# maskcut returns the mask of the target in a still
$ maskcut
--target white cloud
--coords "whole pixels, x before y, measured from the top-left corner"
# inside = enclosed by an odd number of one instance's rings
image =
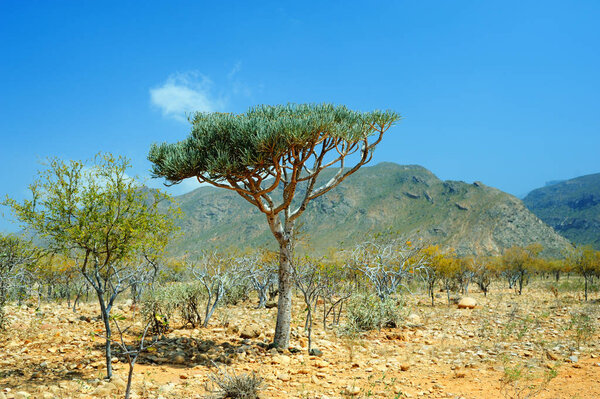
[[[197,72],[193,72],[179,73],[171,75],[163,85],[150,90],[150,95],[152,104],[160,108],[164,116],[173,118],[182,121],[186,121],[189,114],[199,111],[204,112],[223,111],[226,101],[221,97],[214,95],[212,89],[213,83],[209,78]]]

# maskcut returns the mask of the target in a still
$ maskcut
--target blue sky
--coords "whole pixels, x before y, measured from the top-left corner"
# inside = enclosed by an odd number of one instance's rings
[[[519,196],[552,180],[600,172],[598,153],[600,146],[600,27],[600,2],[456,1],[203,2],[199,1],[38,1],[0,0],[0,194],[22,198],[44,158],[86,159],[103,150],[130,157],[134,166],[131,174],[149,176],[148,148],[153,142],[182,140],[189,131],[184,112],[192,110],[242,112],[252,105],[297,102],[335,102],[360,110],[391,108],[406,118],[388,134],[376,152],[374,162],[388,161],[425,166],[441,178],[468,181],[478,180]],[[188,191],[194,185],[184,184],[172,192]],[[0,230],[13,228],[3,219]]]

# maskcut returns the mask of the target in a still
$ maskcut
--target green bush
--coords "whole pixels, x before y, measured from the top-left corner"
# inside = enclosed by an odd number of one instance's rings
[[[185,325],[189,324],[193,327],[199,326],[202,321],[201,312],[205,295],[204,289],[198,282],[191,282],[187,283],[174,283],[161,287],[155,288],[151,291],[147,292],[142,301],[142,312],[146,321],[151,323],[155,333],[164,333],[169,329],[173,314],[178,314]]]
[[[222,302],[226,305],[236,305],[241,302],[243,302],[249,299],[249,292],[251,292],[251,288],[245,284],[236,284],[226,289],[225,295]]]
[[[383,300],[375,295],[366,295],[362,294],[353,296],[348,302],[347,311],[347,321],[345,327],[347,331],[361,332],[384,328],[393,328],[399,326],[403,318],[403,305],[401,301],[390,296]]]

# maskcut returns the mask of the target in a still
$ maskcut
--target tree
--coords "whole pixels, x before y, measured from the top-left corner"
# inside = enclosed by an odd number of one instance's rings
[[[6,235],[0,233],[0,331],[5,327],[4,307],[9,298],[9,293],[17,281],[23,274],[22,268],[33,265],[38,259],[39,251],[29,242],[15,235],[10,234]]]
[[[543,249],[541,244],[529,244],[526,248],[515,246],[506,250],[502,256],[502,262],[509,279],[509,283],[512,288],[516,284],[519,284],[515,288],[520,296],[521,295],[526,276],[527,276],[530,270],[535,263],[538,255],[541,251]]]
[[[589,246],[584,246],[573,250],[569,255],[567,261],[568,263],[573,269],[584,277],[584,289],[585,301],[588,301],[588,287],[594,277],[600,275],[600,251],[595,250]]]
[[[295,238],[295,223],[305,210],[310,201],[328,192],[372,159],[374,148],[382,139],[384,133],[401,118],[392,111],[356,112],[345,107],[327,104],[278,105],[251,107],[245,114],[198,113],[191,119],[192,131],[188,138],[178,143],[152,145],[148,159],[153,163],[152,172],[155,177],[164,177],[169,184],[176,184],[187,178],[196,178],[200,182],[234,191],[265,214],[269,228],[279,244],[279,268],[278,272],[279,292],[277,321],[274,337],[274,345],[283,349],[289,345],[292,291],[291,268]],[[320,172],[329,167],[338,167],[337,173],[326,181],[317,183]]]
[[[105,350],[108,378],[112,377],[110,312],[117,296],[133,284],[139,284],[139,277],[147,275],[144,270],[152,267],[143,261],[142,253],[162,251],[174,229],[173,213],[159,210],[159,202],[168,200],[168,196],[157,190],[148,190],[125,173],[130,165],[127,159],[106,154],[97,156],[92,163],[51,159],[46,170],[40,171],[37,179],[30,187],[32,198],[21,203],[11,199],[6,200],[18,218],[31,230],[39,235],[47,244],[48,252],[61,255],[73,260],[83,276],[96,292],[105,331]]]
[[[423,267],[425,255],[421,254],[421,248],[399,238],[390,238],[383,234],[377,234],[374,239],[358,245],[352,253],[352,262],[355,268],[363,273],[374,286],[377,296],[383,301],[396,292],[403,284],[406,288],[406,283],[410,276]]]

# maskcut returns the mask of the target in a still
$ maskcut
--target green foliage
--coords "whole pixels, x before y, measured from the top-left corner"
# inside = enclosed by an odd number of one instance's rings
[[[358,294],[352,297],[349,301],[347,307],[347,320],[344,329],[349,333],[355,332],[357,333],[384,328],[393,328],[399,326],[403,318],[403,303],[395,297],[387,297],[384,301],[375,295]]]
[[[185,324],[189,324],[193,327],[197,327],[201,325],[202,321],[202,315],[203,303],[206,297],[204,289],[200,283],[194,281],[192,282],[181,282],[169,284],[161,287],[157,287],[152,290],[147,292],[142,301],[142,313],[146,321],[152,324],[154,333],[164,333],[172,326],[173,316],[178,315]]]
[[[577,348],[581,347],[581,343],[587,341],[594,336],[597,330],[597,309],[589,307],[583,310],[571,314],[570,320],[566,328],[567,331],[571,331]]]
[[[36,180],[30,187],[32,198],[21,203],[11,199],[6,200],[16,215],[28,228],[44,239],[51,251],[80,259],[84,267],[91,261],[106,265],[125,261],[142,251],[161,251],[174,229],[172,213],[159,212],[158,203],[169,199],[168,195],[157,190],[147,190],[133,178],[125,174],[131,163],[125,158],[105,154],[97,156],[91,164],[79,161],[64,161],[57,159],[50,159],[46,169],[39,172]]]
[[[188,177],[203,176],[213,181],[224,180],[238,180],[239,176],[260,175],[271,171],[274,163],[279,163],[279,159],[296,150],[310,148],[325,137],[350,143],[362,140],[374,133],[377,128],[385,128],[401,118],[391,111],[362,113],[350,110],[346,107],[327,104],[287,104],[289,105],[269,106],[263,105],[251,108],[245,114],[211,113],[197,113],[191,120],[193,126],[191,134],[187,139],[178,143],[153,145],[149,154],[149,159],[153,164],[153,174],[158,177],[164,177],[175,184]]]
[[[223,300],[223,304],[228,305],[236,305],[241,302],[247,301],[249,298],[249,293],[251,288],[247,280],[239,281],[232,285],[226,287],[225,294]]]
[[[534,190],[525,197],[523,202],[533,213],[546,223],[551,226],[560,234],[579,245],[591,245],[595,250],[600,250],[600,200],[600,173],[597,173],[568,180]]]
[[[514,399],[519,399],[534,398],[538,396],[558,374],[558,366],[553,367],[547,371],[539,372],[531,365],[518,363],[514,364],[510,364],[507,359],[504,359],[504,373],[501,379],[501,391],[504,397]]]

